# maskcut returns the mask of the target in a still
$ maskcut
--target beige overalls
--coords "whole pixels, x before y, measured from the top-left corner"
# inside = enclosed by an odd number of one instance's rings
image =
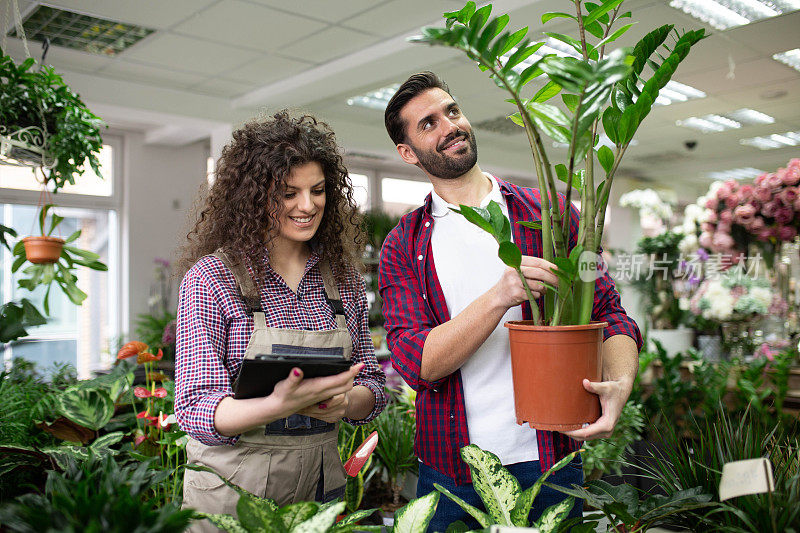
[[[188,463],[209,466],[221,475],[255,495],[273,499],[280,506],[303,501],[330,501],[343,495],[346,476],[337,449],[338,425],[296,414],[243,433],[235,445],[207,446],[191,438],[187,445]],[[254,329],[243,358],[254,358],[257,354],[272,353],[322,355],[338,354],[349,360],[352,353],[352,339],[345,321],[344,309],[328,263],[319,262],[328,301],[335,315],[337,326],[335,330],[311,331],[267,327],[258,291],[246,268],[232,261],[219,250],[215,255],[233,272],[240,294],[254,320]],[[185,473],[183,506],[207,513],[220,513],[236,515],[237,494],[215,475],[186,469]],[[195,521],[189,531],[196,533],[220,531],[207,520]]]

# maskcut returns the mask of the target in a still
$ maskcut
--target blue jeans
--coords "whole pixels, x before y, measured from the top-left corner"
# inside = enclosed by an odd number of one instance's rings
[[[416,496],[420,497],[436,490],[433,483],[437,483],[465,501],[481,510],[485,510],[483,503],[471,484],[456,485],[453,479],[420,462]],[[428,533],[444,532],[449,524],[458,520],[463,521],[469,529],[481,529],[477,521],[442,493],[435,514],[428,527]],[[583,485],[582,461],[578,458],[549,476],[546,482],[570,488],[573,484]],[[504,466],[518,479],[523,490],[533,485],[542,474],[538,460]],[[529,518],[531,524],[541,516],[545,509],[565,499],[567,495],[542,485],[541,491],[534,501]],[[568,517],[577,517],[582,515],[583,501],[577,499]]]

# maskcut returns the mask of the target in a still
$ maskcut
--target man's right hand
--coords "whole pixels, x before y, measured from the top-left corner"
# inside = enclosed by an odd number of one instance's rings
[[[544,283],[554,286],[558,286],[558,279],[551,269],[557,268],[553,263],[537,257],[529,256],[522,256],[521,270],[530,288],[534,298],[540,298],[546,290]],[[516,270],[508,266],[503,273],[500,279],[492,289],[500,305],[507,309],[527,301],[527,294]]]

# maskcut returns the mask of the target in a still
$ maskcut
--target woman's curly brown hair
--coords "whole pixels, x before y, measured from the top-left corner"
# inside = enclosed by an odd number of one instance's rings
[[[285,109],[267,120],[250,122],[233,133],[233,141],[224,147],[215,172],[215,181],[196,211],[194,227],[187,235],[188,243],[183,249],[180,265],[184,273],[201,257],[212,253],[221,248],[234,259],[251,267],[256,282],[261,286],[266,275],[266,266],[263,260],[268,242],[267,236],[277,233],[286,183],[292,169],[310,162],[319,162],[324,175],[326,201],[322,221],[311,242],[313,249],[330,262],[334,275],[339,283],[347,283],[354,270],[362,267],[363,236],[359,230],[360,218],[353,196],[352,187],[332,130],[327,124],[308,114],[293,118]]]

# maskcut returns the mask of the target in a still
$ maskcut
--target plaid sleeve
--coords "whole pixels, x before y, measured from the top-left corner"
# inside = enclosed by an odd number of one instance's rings
[[[601,258],[601,264],[599,268],[603,273],[596,281],[592,316],[592,320],[600,320],[608,322],[608,326],[604,329],[604,340],[619,334],[630,336],[636,343],[639,352],[642,348],[643,342],[638,326],[634,320],[628,316],[621,304],[620,297],[613,280],[609,274],[604,262]],[[571,204],[570,209],[570,250],[574,247],[577,242],[578,227],[580,215],[576,207]],[[559,195],[562,210],[565,199],[563,195]],[[597,252],[599,258],[602,254],[602,246]]]
[[[357,420],[346,418],[342,420],[352,425],[360,425],[365,424],[377,417],[385,407],[387,400],[385,392],[385,385],[386,377],[376,358],[369,328],[369,309],[366,294],[365,283],[362,277],[356,274],[358,280],[357,289],[354,300],[354,311],[348,319],[348,327],[353,338],[353,345],[352,360],[353,364],[362,363],[366,364],[354,379],[354,385],[362,385],[372,391],[375,397],[375,404],[373,409],[365,419]]]
[[[438,388],[448,377],[432,382],[420,378],[422,353],[427,336],[435,325],[426,310],[421,284],[413,269],[412,263],[403,247],[402,222],[387,236],[380,254],[379,279],[379,292],[382,299],[382,309],[385,321],[384,326],[387,332],[387,342],[391,355],[392,365],[409,386],[414,390]]]
[[[180,287],[176,329],[175,414],[180,427],[190,436],[207,445],[235,444],[237,438],[225,437],[216,431],[214,422],[215,412],[222,399],[233,395],[229,372],[222,363],[220,355],[224,353],[226,337],[225,324],[219,303],[213,293],[214,280],[197,265],[185,275]]]

